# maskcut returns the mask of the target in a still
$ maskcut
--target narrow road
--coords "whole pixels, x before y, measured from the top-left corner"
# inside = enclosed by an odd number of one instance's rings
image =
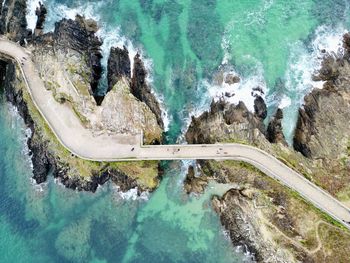
[[[142,145],[142,135],[114,135],[110,136],[105,134],[96,136],[89,130],[83,127],[80,121],[73,111],[67,105],[56,102],[50,91],[46,90],[43,82],[39,76],[27,50],[5,39],[0,39],[0,54],[16,61],[21,71],[32,99],[38,110],[63,146],[72,153],[83,159],[97,161],[167,160],[195,159],[240,160],[251,164],[267,175],[296,191],[308,201],[340,222],[350,230],[350,209],[329,194],[306,179],[302,176],[285,165],[274,157],[259,149],[250,146],[238,144],[185,145],[168,145],[150,146]]]

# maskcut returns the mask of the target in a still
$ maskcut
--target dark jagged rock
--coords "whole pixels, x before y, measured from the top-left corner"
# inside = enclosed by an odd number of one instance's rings
[[[242,207],[244,207],[245,199],[240,193],[239,190],[232,189],[226,192],[222,198],[215,196],[212,197],[212,204],[214,209],[220,216],[220,220],[223,226],[228,230],[229,234],[232,244],[236,247],[240,246],[244,249],[244,253],[252,255],[252,259],[256,262],[263,262],[264,259],[259,250],[257,249],[255,240],[251,237],[258,237],[259,233],[249,221],[248,219],[244,217],[245,214]]]
[[[321,159],[326,158],[336,160],[348,152],[348,142],[350,139],[350,125],[349,121],[350,117],[350,82],[348,77],[350,73],[350,66],[348,58],[350,35],[345,33],[343,41],[345,51],[343,55],[332,55],[326,54],[318,74],[315,79],[325,81],[323,89],[315,89],[304,98],[304,103],[303,107],[299,109],[299,114],[293,142],[294,149],[302,153],[304,156],[315,159]]]
[[[267,107],[264,100],[261,96],[256,96],[255,100],[254,101],[254,105],[255,115],[259,118],[263,120],[267,117]]]
[[[262,135],[265,131],[265,127],[262,119],[250,112],[243,102],[239,102],[237,105],[229,104],[222,100],[215,102],[213,101],[211,105],[210,110],[205,112],[197,118],[192,117],[192,121],[186,133],[186,139],[188,143],[200,144],[221,142],[224,139],[231,138],[235,141],[248,141],[253,143],[256,138],[255,130],[259,130]]]
[[[134,63],[133,74],[131,81],[131,91],[134,96],[138,99],[146,104],[156,116],[159,125],[163,130],[164,126],[162,116],[159,104],[157,100],[151,91],[146,82],[146,78],[147,74],[143,61],[141,59],[139,54],[137,54],[134,59]]]
[[[85,19],[83,16],[77,15],[75,20],[67,19],[63,19],[55,24],[55,28],[53,36],[56,47],[63,49],[70,49],[78,52],[84,55],[87,61],[88,66],[91,68],[90,83],[91,88],[90,93],[94,95],[95,99],[98,104],[102,101],[101,96],[98,96],[97,93],[98,85],[102,75],[102,71],[101,58],[102,58],[101,49],[102,41],[95,35],[98,29],[97,25],[95,21],[89,19]]]
[[[197,193],[198,194],[203,193],[208,184],[208,178],[203,175],[200,177],[196,177],[195,174],[195,170],[193,166],[189,166],[188,171],[186,178],[184,182],[184,189],[185,189],[187,194],[193,193]]]
[[[272,143],[281,143],[287,146],[288,145],[285,139],[285,137],[283,133],[283,128],[282,124],[283,116],[283,111],[279,108],[278,108],[275,114],[275,115],[270,121],[268,125],[266,135],[268,140]]]
[[[46,7],[40,2],[39,3],[39,7],[36,8],[35,15],[36,13],[37,19],[36,26],[34,35],[37,36],[41,35],[43,33],[44,25],[46,19],[47,11]]]
[[[125,46],[121,49],[117,47],[112,47],[110,51],[110,55],[108,61],[108,71],[107,75],[108,81],[108,91],[110,91],[117,82],[123,77],[124,77],[129,80],[130,80],[131,76],[131,67],[130,62],[129,53]]]
[[[126,191],[137,186],[137,182],[133,179],[128,177],[125,173],[116,169],[111,169],[96,171],[88,180],[80,177],[69,177],[67,172],[70,168],[67,164],[63,163],[51,152],[47,142],[42,140],[42,136],[39,134],[34,122],[29,112],[27,104],[23,97],[22,89],[18,88],[20,84],[16,72],[16,67],[12,62],[0,57],[0,76],[4,77],[2,82],[6,97],[7,100],[17,107],[19,113],[23,118],[26,124],[31,129],[31,136],[27,142],[33,164],[33,179],[39,184],[46,181],[49,173],[51,170],[55,178],[60,178],[61,182],[67,187],[72,189],[76,189],[80,191],[88,191],[95,192],[98,186],[103,184],[110,180],[111,180],[120,186],[121,191]],[[143,189],[139,189],[141,192]]]
[[[344,58],[349,59],[350,57],[350,33],[346,33],[345,35],[344,33],[343,42],[343,47],[345,51]]]
[[[231,85],[237,83],[241,82],[240,81],[240,78],[237,76],[233,74],[227,74],[224,81],[226,81],[224,82]]]
[[[138,186],[136,180],[133,179],[129,177],[124,173],[118,170],[114,169],[108,169],[107,172],[110,178],[115,184],[119,186],[121,191],[125,192],[129,190],[130,189],[135,188]]]
[[[27,38],[28,34],[26,16],[26,9],[27,7],[26,0],[2,0],[1,10],[0,23],[0,34],[6,35],[9,39],[15,42],[19,42],[21,45],[25,45],[25,39]]]

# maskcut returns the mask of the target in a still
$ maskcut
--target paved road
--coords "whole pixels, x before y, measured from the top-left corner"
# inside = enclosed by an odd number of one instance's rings
[[[350,209],[321,189],[264,151],[247,145],[233,144],[189,145],[172,145],[150,146],[142,145],[142,135],[117,135],[109,136],[105,134],[96,136],[89,130],[83,127],[80,121],[71,109],[66,104],[60,104],[54,100],[51,92],[46,90],[43,82],[40,78],[27,50],[5,39],[0,39],[0,54],[8,56],[17,62],[24,78],[29,92],[37,108],[63,146],[77,156],[83,159],[98,161],[119,161],[142,160],[170,160],[193,159],[238,160],[244,161],[253,165],[267,175],[296,191],[307,200],[337,220],[350,229]]]

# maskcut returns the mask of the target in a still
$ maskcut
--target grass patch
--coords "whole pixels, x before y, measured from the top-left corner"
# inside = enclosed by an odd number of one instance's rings
[[[129,176],[137,181],[138,185],[142,186],[146,188],[153,189],[157,187],[159,182],[158,177],[159,177],[158,166],[158,161],[135,161],[130,162],[117,162],[109,163],[108,167],[118,169],[125,173]]]
[[[32,140],[37,140],[40,142],[47,142],[49,150],[62,164],[66,164],[69,166],[68,175],[70,177],[79,177],[88,181],[94,173],[101,172],[109,167],[119,169],[132,178],[134,178],[143,188],[154,189],[158,184],[158,161],[146,161],[124,162],[115,162],[109,163],[84,160],[74,155],[61,144],[33,102],[31,97],[23,81],[20,81],[16,87],[17,91],[22,90],[23,98],[27,105],[29,113],[35,125],[35,132]],[[80,116],[74,107],[72,107],[75,113]],[[21,79],[20,75],[16,76]]]

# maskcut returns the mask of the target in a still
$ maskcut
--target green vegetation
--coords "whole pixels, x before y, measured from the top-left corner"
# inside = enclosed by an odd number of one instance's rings
[[[159,182],[158,161],[137,161],[133,162],[117,162],[109,163],[107,167],[118,169],[122,171],[132,178],[135,179],[140,186],[151,189],[155,189],[158,185]]]
[[[23,94],[23,98],[27,105],[29,113],[35,125],[35,132],[33,136],[33,141],[37,141],[40,143],[47,143],[48,149],[62,165],[68,165],[69,169],[66,174],[70,177],[80,178],[89,181],[94,173],[101,173],[109,167],[112,168],[118,169],[137,181],[140,185],[142,187],[146,189],[154,189],[158,184],[158,161],[126,162],[115,162],[111,163],[99,162],[84,160],[74,155],[65,148],[59,141],[34,104],[28,91],[23,82],[21,82],[16,87],[17,90],[22,90]],[[75,107],[71,107],[80,118],[84,123],[84,118],[78,112]],[[18,74],[17,78],[21,78],[20,74]]]

